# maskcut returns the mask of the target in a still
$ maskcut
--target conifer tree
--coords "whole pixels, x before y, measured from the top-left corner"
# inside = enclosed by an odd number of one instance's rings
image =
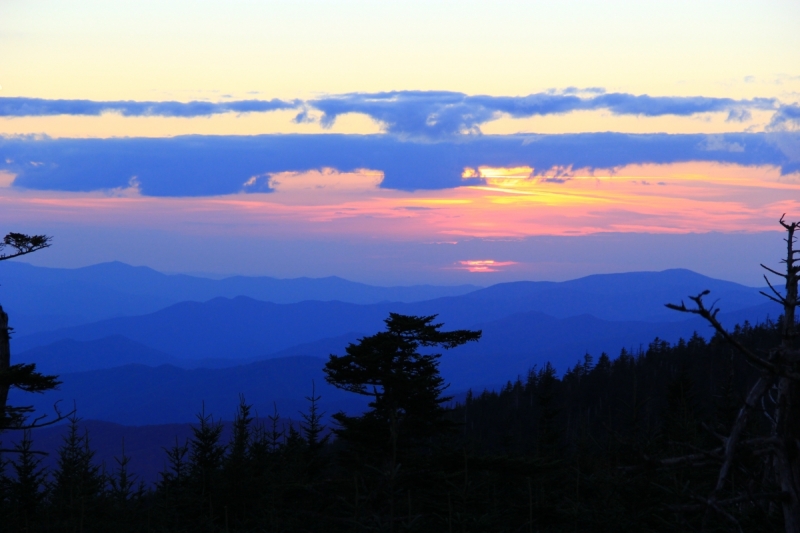
[[[537,424],[537,440],[536,453],[538,457],[551,459],[557,456],[560,449],[561,436],[557,424],[557,418],[559,411],[555,401],[557,392],[556,388],[558,383],[555,368],[548,362],[539,372],[537,376],[537,401],[539,414]]]
[[[309,403],[309,411],[301,414],[303,421],[301,428],[310,453],[315,454],[329,441],[329,435],[322,435],[326,428],[322,423],[325,413],[319,411],[318,403],[321,397],[316,395],[315,390],[315,386],[312,380],[312,389],[311,396],[305,398]]]
[[[125,449],[124,438],[122,444],[121,455],[114,458],[116,465],[113,471],[107,476],[108,488],[109,486],[108,495],[113,505],[115,512],[126,512],[135,504],[143,498],[145,491],[144,483],[139,480],[137,475],[129,470],[129,464],[131,460],[130,456],[126,455]]]
[[[35,364],[11,364],[10,340],[13,328],[9,327],[8,316],[0,305],[0,432],[6,429],[22,429],[36,427],[57,422],[66,417],[56,410],[55,418],[45,423],[41,417],[30,423],[25,423],[32,410],[31,406],[11,406],[7,405],[9,389],[17,388],[23,391],[40,393],[56,388],[60,383],[55,376],[37,373]],[[0,243],[0,261],[22,256],[49,247],[52,239],[44,235],[27,235],[13,232],[6,235]],[[11,253],[4,253],[7,248],[11,249]]]
[[[58,451],[57,468],[53,474],[54,479],[50,493],[50,502],[54,517],[64,528],[82,530],[90,516],[94,514],[99,505],[105,482],[99,466],[92,463],[95,453],[90,447],[88,431],[80,432],[79,419],[72,414],[67,434],[63,438],[63,443]]]
[[[439,433],[446,425],[442,419],[443,411],[442,404],[452,399],[442,394],[447,387],[438,370],[440,354],[420,353],[420,349],[439,347],[449,349],[480,339],[481,331],[460,330],[445,332],[439,331],[442,325],[434,323],[436,316],[408,316],[392,313],[385,321],[387,330],[359,340],[358,344],[350,344],[346,349],[347,355],[341,356],[331,355],[325,367],[326,381],[343,390],[370,397],[369,406],[371,410],[361,417],[350,417],[340,412],[333,416],[344,428],[337,433],[349,439],[358,426],[375,430],[382,428],[392,447],[396,445],[401,434],[420,436]],[[374,434],[369,437],[379,441],[385,440],[383,435]]]
[[[246,523],[248,518],[248,509],[252,511],[257,502],[255,494],[258,489],[254,483],[256,475],[251,454],[253,440],[251,406],[246,403],[244,396],[240,394],[240,402],[233,423],[231,439],[222,466],[224,511],[226,524],[237,524]]]
[[[338,388],[371,398],[369,411],[358,417],[349,416],[341,411],[332,416],[341,426],[335,433],[353,447],[353,451],[364,454],[358,461],[367,464],[380,473],[373,503],[376,507],[372,526],[379,527],[386,525],[394,532],[397,502],[403,492],[399,484],[400,466],[404,464],[405,471],[409,471],[411,455],[407,452],[425,440],[448,431],[454,425],[445,419],[445,411],[442,404],[452,399],[443,395],[446,385],[438,370],[440,354],[430,353],[436,347],[450,349],[481,338],[481,331],[458,330],[446,332],[440,331],[442,324],[434,323],[436,316],[408,316],[392,313],[386,321],[386,330],[349,345],[344,356],[331,355],[324,369],[327,381]],[[425,456],[416,448],[416,458]]]
[[[184,525],[183,515],[191,504],[191,495],[188,490],[189,480],[189,463],[188,459],[189,447],[188,439],[184,444],[180,444],[176,436],[175,445],[165,450],[167,455],[166,471],[161,472],[156,488],[156,503],[160,511],[163,522],[170,527],[180,531]]]
[[[7,518],[11,530],[22,531],[33,531],[39,519],[38,514],[47,495],[45,482],[46,476],[46,471],[41,465],[41,460],[32,448],[33,444],[29,430],[25,430],[22,439],[15,448],[16,458],[11,462],[13,477],[9,483],[9,504],[10,514]]]
[[[211,415],[206,415],[204,411],[197,415],[199,425],[192,428],[193,436],[189,444],[189,475],[193,490],[193,497],[201,516],[207,517],[207,524],[213,524],[219,516],[220,509],[216,508],[219,486],[218,484],[226,448],[220,441],[223,428],[222,423],[214,420]]]

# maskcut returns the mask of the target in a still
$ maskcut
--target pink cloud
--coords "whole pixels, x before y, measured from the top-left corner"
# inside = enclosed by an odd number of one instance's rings
[[[500,271],[503,267],[519,264],[517,262],[511,261],[479,260],[463,260],[458,262],[460,266],[456,268],[472,272],[481,273],[496,272]]]
[[[443,190],[409,192],[378,188],[382,174],[372,171],[341,173],[331,170],[282,175],[275,179],[275,192],[206,197],[164,198],[140,196],[134,182],[128,189],[97,193],[45,192],[0,186],[0,222],[11,228],[27,220],[41,226],[68,224],[114,227],[164,229],[178,233],[220,235],[234,233],[282,239],[310,238],[399,240],[425,242],[450,242],[465,238],[521,238],[540,235],[582,235],[607,232],[662,233],[750,232],[775,230],[775,216],[800,213],[800,179],[782,176],[777,168],[695,163],[637,166],[616,169],[613,175],[589,175],[574,171],[570,179],[564,182],[541,180],[526,169],[481,169],[486,185]]]

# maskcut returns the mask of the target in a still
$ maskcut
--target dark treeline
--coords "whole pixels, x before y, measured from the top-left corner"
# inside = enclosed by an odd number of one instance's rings
[[[638,352],[586,358],[561,376],[547,363],[497,391],[470,394],[464,402],[448,409],[436,398],[402,408],[416,417],[404,427],[369,414],[383,410],[391,395],[382,396],[371,412],[359,417],[336,416],[333,435],[326,430],[313,393],[301,425],[284,424],[277,416],[264,423],[255,422],[244,399],[235,418],[231,439],[221,439],[222,424],[201,414],[192,439],[164,451],[167,467],[154,487],[143,487],[128,469],[125,455],[103,469],[94,464],[90,440],[74,420],[59,453],[57,469],[45,473],[30,437],[4,455],[0,479],[0,527],[7,531],[333,532],[402,531],[444,532],[731,531],[734,522],[745,531],[780,531],[783,523],[779,506],[767,499],[745,499],[717,514],[696,503],[713,489],[721,463],[717,452],[757,374],[719,335],[708,342],[698,335],[672,346],[658,340]],[[746,454],[736,459],[730,481],[754,495],[778,491],[762,460]],[[767,349],[780,340],[779,323],[737,327],[732,336],[750,349]],[[755,439],[770,434],[763,415],[751,418],[744,438]],[[428,390],[442,391],[436,372],[426,377]]]

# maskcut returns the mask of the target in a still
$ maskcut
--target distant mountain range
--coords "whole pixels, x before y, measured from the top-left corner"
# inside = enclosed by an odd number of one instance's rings
[[[46,411],[60,398],[67,407],[75,401],[82,417],[133,425],[190,422],[202,407],[218,416],[231,416],[241,393],[263,414],[277,405],[281,412],[295,413],[302,410],[313,383],[323,399],[322,406],[329,414],[340,409],[350,411],[359,409],[365,402],[357,396],[337,390],[325,383],[322,369],[329,353],[344,353],[344,348],[355,336],[346,335],[282,351],[282,356],[255,362],[227,367],[205,368],[179,368],[168,363],[157,367],[134,364],[74,373],[62,373],[60,390],[36,396],[13,394],[12,401],[33,403],[39,411]],[[516,314],[499,320],[475,325],[484,332],[481,340],[444,353],[441,364],[442,373],[454,392],[495,387],[551,360],[561,372],[581,359],[588,352],[596,358],[604,351],[615,358],[622,347],[634,351],[645,347],[657,337],[670,342],[689,337],[695,331],[708,335],[710,329],[699,319],[676,322],[615,322],[602,320],[589,315],[558,319],[536,312]],[[72,342],[64,344],[73,349],[81,345],[101,349],[94,353],[104,353],[103,345],[130,347],[136,346],[120,342],[120,337],[109,337],[100,341]],[[765,306],[747,311],[747,316],[765,315],[772,310]],[[719,315],[729,325],[740,321],[741,315]],[[53,371],[49,360],[42,358],[39,363],[44,371]],[[19,356],[18,361],[36,361],[35,357],[28,358],[28,353]]]
[[[366,304],[386,301],[411,302],[464,294],[480,288],[472,285],[444,286],[419,285],[415,286],[381,287],[348,281],[337,277],[284,279],[236,276],[218,280],[179,274],[164,274],[146,267],[135,267],[118,262],[106,263],[75,269],[43,268],[16,261],[2,261],[0,265],[0,303],[11,318],[11,324],[20,335],[82,324],[114,317],[146,314],[180,302],[189,301],[201,302],[220,297],[248,296],[255,299],[277,303],[293,303],[307,300],[332,301]]]
[[[351,333],[370,334],[381,329],[385,318],[392,312],[415,315],[437,315],[446,328],[467,328],[520,313],[536,312],[558,319],[590,314],[602,320],[649,322],[686,321],[687,316],[665,308],[664,303],[678,301],[706,289],[713,291],[711,297],[719,300],[724,312],[733,312],[764,304],[765,300],[756,289],[705,277],[686,270],[670,270],[665,272],[599,275],[566,282],[520,282],[500,284],[463,295],[410,303],[386,302],[362,305],[337,301],[309,301],[281,304],[256,300],[248,297],[216,298],[206,302],[182,302],[149,314],[114,318],[88,324],[27,335],[17,335],[13,342],[14,353],[66,339],[85,341],[120,335],[178,359],[259,359],[294,346]]]
[[[69,405],[76,401],[82,417],[132,424],[189,422],[204,403],[208,411],[228,417],[242,392],[262,413],[277,404],[280,410],[294,412],[301,409],[314,381],[328,411],[359,409],[365,402],[325,385],[321,368],[330,353],[342,354],[348,343],[381,330],[389,312],[419,315],[437,314],[445,329],[467,328],[483,330],[483,339],[444,353],[440,369],[454,391],[498,386],[550,360],[561,372],[588,353],[596,357],[604,351],[615,357],[623,347],[634,351],[658,338],[673,342],[697,332],[709,337],[711,329],[701,320],[663,307],[710,288],[709,302],[718,299],[723,310],[720,317],[729,327],[747,320],[754,322],[777,317],[781,309],[758,294],[758,289],[708,278],[686,270],[589,276],[566,282],[515,282],[423,301],[356,303],[322,299],[283,303],[268,302],[241,295],[175,303],[157,311],[134,316],[123,316],[15,337],[12,342],[14,362],[35,362],[42,371],[59,374],[63,382],[61,390],[37,397],[14,395],[13,402],[34,401],[38,409],[46,409],[59,398]],[[160,282],[193,283],[201,278],[174,277],[114,264],[97,266],[130,279],[131,270]],[[112,293],[116,286],[97,272],[94,288],[107,284]],[[378,289],[353,283],[355,292]],[[28,309],[43,316],[42,309],[28,301]],[[328,285],[322,284],[321,294],[331,294]],[[180,294],[166,285],[165,293]],[[81,305],[91,306],[90,298]],[[298,280],[283,280],[290,285]]]

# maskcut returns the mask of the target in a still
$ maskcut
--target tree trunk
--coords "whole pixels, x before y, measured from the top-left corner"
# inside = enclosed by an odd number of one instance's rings
[[[10,335],[8,325],[8,316],[0,305],[0,377],[7,373],[10,367]],[[5,379],[0,378],[0,429],[3,425],[2,420],[6,415],[6,408],[10,383]]]
[[[777,435],[783,442],[783,451],[779,454],[782,468],[778,470],[778,476],[782,491],[789,493],[783,505],[783,515],[786,531],[800,531],[800,381],[783,376],[778,383],[778,406],[780,410],[776,425]],[[797,326],[795,322],[795,312],[797,308],[797,287],[800,275],[800,269],[796,264],[800,257],[795,257],[799,252],[794,248],[797,223],[785,224],[781,222],[787,231],[786,278],[786,292],[783,305],[783,333],[780,346],[785,356],[797,350]],[[793,370],[797,370],[798,362],[791,356],[786,364]]]
[[[775,430],[776,435],[781,441],[781,448],[775,456],[777,480],[786,498],[782,504],[785,528],[786,533],[800,533],[800,383],[788,378],[783,378],[779,381],[778,390],[779,398],[778,403],[780,411]]]
[[[786,493],[786,499],[782,504],[786,532],[800,532],[800,381],[784,376],[778,382],[778,410],[773,434],[781,441],[780,449],[776,455],[778,466],[777,475],[782,491]],[[796,266],[800,258],[794,256],[799,253],[794,247],[795,241],[795,233],[799,223],[786,224],[780,221],[787,231],[787,248],[784,305],[784,315],[781,348],[783,355],[793,354],[797,347],[796,339],[798,334],[795,315],[798,299],[798,284],[800,276],[800,267]],[[797,367],[797,362],[792,356],[784,363],[794,371]]]

